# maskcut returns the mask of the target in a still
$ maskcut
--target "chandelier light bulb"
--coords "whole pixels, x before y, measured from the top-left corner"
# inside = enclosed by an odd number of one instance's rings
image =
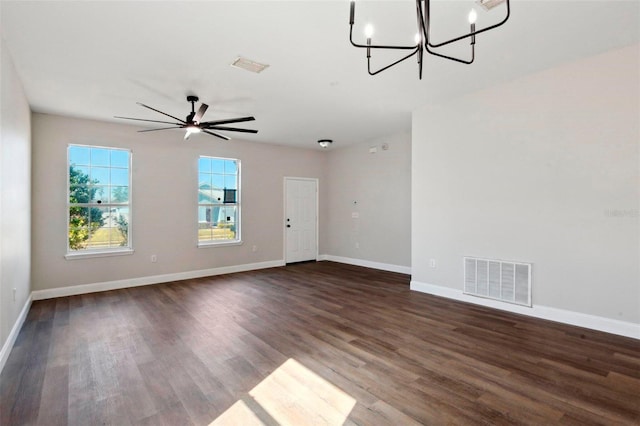
[[[477,18],[477,14],[474,8],[469,12],[468,19],[469,23],[472,24],[476,23]]]
[[[367,24],[364,29],[364,33],[366,38],[371,38],[374,32],[374,29],[372,24]]]

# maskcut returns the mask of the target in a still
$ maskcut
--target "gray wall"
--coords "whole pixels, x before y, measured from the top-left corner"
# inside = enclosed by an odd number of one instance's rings
[[[31,184],[31,149],[30,110],[23,88],[4,40],[0,40],[0,73],[1,79],[0,100],[0,346],[4,346],[15,323],[30,294],[30,262],[31,234],[30,230],[31,208],[30,202]],[[16,289],[15,301],[12,292]]]
[[[635,323],[640,323],[639,218],[640,69],[639,62],[640,46],[636,45],[545,71],[453,101],[438,108],[423,108],[413,114],[412,201],[412,261],[413,281],[461,290],[463,281],[462,257],[466,255],[529,262],[533,262],[533,304]],[[430,268],[427,261],[436,258],[436,268]]]
[[[139,134],[134,126],[42,114],[33,114],[33,212],[33,290],[40,290],[202,270],[283,259],[283,178],[287,176],[319,178],[320,196],[319,253],[406,267],[410,267],[410,169],[411,147],[409,134],[398,134],[347,147],[325,151],[259,144],[238,140],[223,142],[199,134],[184,142],[180,132],[173,131]],[[66,246],[66,148],[69,143],[130,148],[133,152],[132,223],[134,255],[68,260],[64,258]],[[243,245],[197,249],[195,240],[197,160],[199,154],[238,158],[242,161],[242,230]],[[377,154],[369,154],[369,148],[376,146]],[[150,256],[157,255],[158,263],[151,263]],[[354,211],[360,214],[360,219],[351,219]]]
[[[411,191],[411,134],[401,133],[329,151],[326,172],[328,213],[325,230],[326,238],[326,254],[336,256],[407,267],[411,266]],[[368,151],[373,146],[378,150],[374,155]],[[353,212],[358,213],[359,218],[352,218]],[[381,149],[386,144],[388,150]]]
[[[39,290],[209,269],[220,267],[283,260],[283,180],[285,176],[320,178],[320,206],[324,204],[323,185],[325,153],[315,150],[252,143],[236,139],[227,142],[205,135],[195,135],[183,142],[181,131],[137,133],[137,127],[116,123],[109,123],[42,114],[33,114],[33,290]],[[122,256],[65,260],[66,240],[66,148],[69,143],[128,148],[133,150],[132,189],[133,206],[132,233],[135,254]],[[196,248],[197,216],[197,160],[199,155],[239,158],[242,163],[242,245],[211,248]],[[157,263],[150,263],[151,254],[157,255]],[[320,224],[322,228],[324,210],[320,210]],[[251,251],[255,244],[257,251]]]

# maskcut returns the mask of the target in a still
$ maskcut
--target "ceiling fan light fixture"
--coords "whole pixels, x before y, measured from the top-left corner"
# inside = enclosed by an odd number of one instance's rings
[[[333,141],[330,139],[321,139],[317,141],[321,148],[326,148],[331,145]]]
[[[234,61],[233,61],[231,65],[237,68],[239,68],[255,73],[260,73],[270,66],[269,65],[260,63],[243,57],[239,57]]]
[[[184,127],[186,128],[186,132],[184,138],[184,140],[188,140],[192,134],[201,132],[201,130],[198,126],[191,124]]]

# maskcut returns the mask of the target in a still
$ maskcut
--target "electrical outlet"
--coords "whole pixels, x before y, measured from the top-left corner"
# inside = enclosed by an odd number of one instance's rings
[[[432,268],[436,268],[436,260],[434,259],[430,259],[429,264],[430,267]]]
[[[360,246],[358,242],[355,243],[355,248],[358,249],[360,248]]]
[[[252,252],[256,252],[258,249],[257,245],[253,245],[252,248]]]
[[[152,263],[157,263],[157,255],[153,254],[150,259]]]

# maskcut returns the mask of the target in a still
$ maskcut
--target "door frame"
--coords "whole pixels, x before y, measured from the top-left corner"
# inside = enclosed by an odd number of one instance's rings
[[[319,245],[319,179],[317,178],[298,177],[290,176],[283,176],[283,217],[282,221],[283,243],[283,261],[286,266],[287,262],[287,230],[286,226],[287,212],[287,180],[296,180],[311,181],[315,182],[316,188],[316,208],[315,233],[316,237],[315,246],[315,260],[318,261]]]

